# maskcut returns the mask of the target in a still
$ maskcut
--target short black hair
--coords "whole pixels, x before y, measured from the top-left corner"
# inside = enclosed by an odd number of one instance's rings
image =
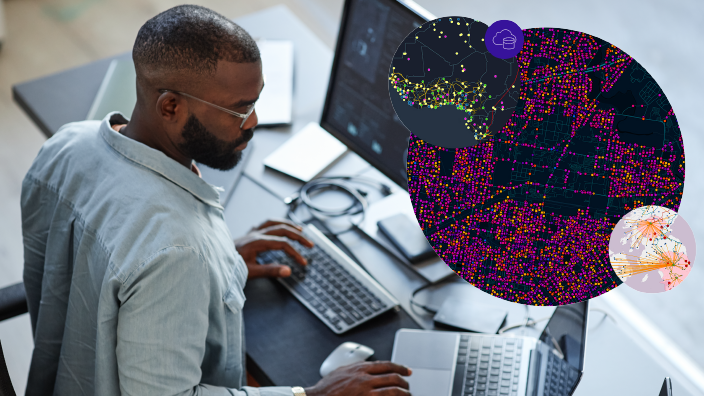
[[[203,76],[213,76],[219,60],[241,63],[252,63],[260,60],[260,54],[254,39],[241,27],[222,15],[208,8],[196,5],[181,5],[169,9],[148,20],[139,30],[133,49],[132,55],[138,74],[142,68],[178,72],[190,72]]]

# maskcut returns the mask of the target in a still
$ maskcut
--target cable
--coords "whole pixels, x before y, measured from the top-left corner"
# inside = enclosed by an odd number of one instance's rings
[[[535,320],[530,318],[526,318],[524,323],[522,323],[506,326],[500,329],[499,328],[498,334],[502,334],[506,331],[511,329],[523,327],[534,327],[536,324],[546,320],[550,320],[551,316],[547,317],[545,317]]]
[[[453,280],[453,277],[448,277],[438,281],[426,283],[425,285],[419,287],[413,291],[410,297],[409,302],[411,307],[416,306],[425,310],[430,313],[435,314],[438,312],[438,309],[433,308],[426,305],[421,304],[415,301],[415,296],[420,292],[432,286],[441,285],[439,284],[447,283]]]
[[[411,307],[416,306],[421,308],[433,314],[437,314],[438,310],[427,306],[416,302],[414,298],[419,292],[428,288],[431,286],[435,285],[435,283],[428,283],[418,288],[413,291],[410,297],[410,303]]]
[[[391,194],[391,189],[388,185],[372,179],[356,176],[333,176],[331,177],[323,177],[314,179],[306,183],[293,195],[285,198],[284,203],[289,206],[287,216],[293,221],[299,224],[303,224],[300,220],[294,213],[301,204],[308,208],[312,216],[319,220],[324,220],[320,217],[329,218],[347,216],[353,216],[361,213],[361,218],[357,221],[350,220],[351,226],[345,230],[332,234],[335,236],[358,228],[365,218],[368,205],[366,198],[367,192],[349,185],[345,181],[351,181],[364,183],[376,186],[385,197]],[[354,202],[348,206],[340,209],[329,209],[321,207],[313,202],[312,198],[316,195],[329,190],[338,190],[343,192],[353,198]]]
[[[528,314],[528,307],[526,304],[526,315],[524,319],[524,323],[522,323],[506,326],[502,328],[498,331],[498,334],[501,334],[508,330],[516,328],[525,327],[534,327],[536,324],[549,319],[553,316],[544,317],[536,320],[531,319]],[[589,310],[590,312],[594,311],[603,313],[604,315],[602,318],[592,329],[598,328],[604,321],[607,317],[613,321],[616,325],[618,322],[608,312],[602,309],[596,308],[590,308]]]

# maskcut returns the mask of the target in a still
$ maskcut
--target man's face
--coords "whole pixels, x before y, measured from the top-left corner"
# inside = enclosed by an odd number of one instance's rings
[[[196,162],[204,164],[214,169],[227,170],[234,168],[239,162],[242,155],[241,146],[251,139],[253,135],[253,128],[242,130],[240,136],[233,141],[226,141],[218,138],[203,125],[194,114],[191,114],[183,128],[181,133],[182,141],[179,145],[180,149]]]
[[[253,136],[253,131],[258,121],[255,110],[240,128],[243,119],[192,99],[188,99],[189,115],[181,131],[178,147],[185,154],[196,161],[212,168],[224,170],[232,169],[240,160],[242,151]],[[236,63],[220,61],[215,76],[202,86],[197,93],[188,93],[219,106],[244,114],[257,99],[263,87],[263,79],[261,71],[261,62],[251,63]]]

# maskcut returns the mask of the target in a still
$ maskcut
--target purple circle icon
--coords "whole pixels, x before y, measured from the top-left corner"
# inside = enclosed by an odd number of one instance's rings
[[[516,56],[523,48],[524,39],[522,31],[517,24],[509,20],[500,20],[495,22],[487,29],[485,37],[485,43],[486,47],[491,54],[500,59],[507,59]]]

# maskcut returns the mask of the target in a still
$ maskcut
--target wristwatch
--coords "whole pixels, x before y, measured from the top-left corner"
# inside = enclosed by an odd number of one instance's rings
[[[297,386],[295,387],[293,387],[292,390],[294,396],[306,396],[305,390],[301,387]]]

